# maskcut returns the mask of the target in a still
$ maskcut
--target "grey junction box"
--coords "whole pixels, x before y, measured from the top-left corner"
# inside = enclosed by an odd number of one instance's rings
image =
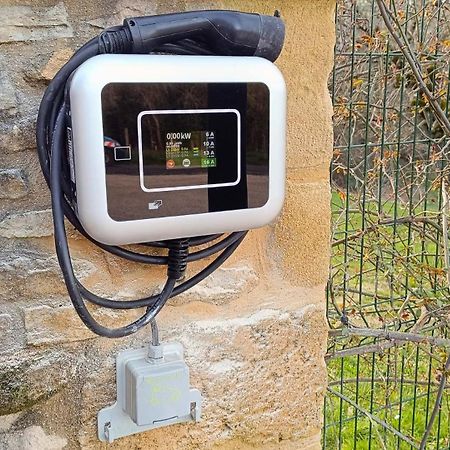
[[[150,348],[158,350],[153,355],[149,356],[149,350],[144,348],[126,350],[118,354],[116,363],[117,377],[117,400],[115,404],[100,411],[98,417],[98,435],[100,440],[111,442],[117,438],[172,424],[200,420],[202,396],[197,389],[190,389],[189,378],[189,370],[183,359],[183,349],[180,343],[171,343]]]

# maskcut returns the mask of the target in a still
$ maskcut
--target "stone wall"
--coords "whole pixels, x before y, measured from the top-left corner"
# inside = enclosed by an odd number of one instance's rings
[[[287,200],[281,219],[273,226],[252,232],[224,267],[187,294],[170,302],[158,318],[163,341],[179,340],[185,347],[193,385],[202,391],[204,398],[203,420],[200,424],[174,426],[116,441],[110,448],[127,449],[295,449],[318,448],[326,373],[323,357],[326,343],[325,302],[324,293],[329,257],[329,200],[328,167],[332,149],[331,108],[326,82],[333,61],[333,0],[286,0],[280,1],[224,0],[118,0],[65,0],[0,0],[0,449],[104,449],[96,437],[96,413],[115,399],[114,358],[118,350],[148,342],[150,330],[143,330],[133,337],[114,341],[96,337],[83,327],[68,299],[54,253],[48,190],[41,175],[34,143],[34,125],[39,102],[48,81],[76,48],[103,28],[120,23],[124,17],[190,9],[229,8],[270,14],[279,9],[287,24],[287,42],[278,64],[285,76],[289,95],[288,164]],[[70,241],[77,273],[89,287],[98,292],[128,298],[147,293],[164,278],[161,270],[127,263],[101,252],[69,229]],[[109,323],[130,319],[104,313],[100,317]]]

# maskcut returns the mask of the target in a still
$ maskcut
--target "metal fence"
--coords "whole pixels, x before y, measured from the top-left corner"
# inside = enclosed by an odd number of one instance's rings
[[[449,351],[450,289],[449,249],[450,137],[436,112],[436,102],[445,115],[449,116],[450,34],[450,2],[443,0],[339,0],[337,6],[335,64],[330,84],[334,108],[335,147],[331,169],[333,226],[332,235],[332,256],[327,294],[330,331],[328,355],[329,385],[324,410],[323,449],[450,449]],[[413,56],[419,79],[405,54],[409,51]],[[387,24],[391,24],[404,44],[399,45]],[[380,14],[384,4],[386,17]],[[427,88],[432,97],[425,95]]]

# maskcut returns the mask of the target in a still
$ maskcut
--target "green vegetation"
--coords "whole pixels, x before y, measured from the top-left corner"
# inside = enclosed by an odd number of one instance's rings
[[[338,0],[336,11],[336,42],[333,74],[329,83],[334,109],[334,149],[331,167],[333,229],[331,266],[328,288],[328,318],[331,329],[329,343],[329,394],[326,399],[324,449],[418,449],[432,414],[450,347],[433,347],[425,342],[407,343],[374,336],[380,331],[393,331],[416,336],[447,338],[450,308],[450,279],[447,249],[450,226],[450,155],[449,151],[450,125],[447,119],[450,112],[450,10],[447,3],[428,0]],[[449,398],[447,385],[439,414],[433,423],[425,449],[450,449]],[[345,330],[352,327],[363,328],[365,332],[353,330],[352,336],[345,336]]]
[[[406,345],[401,347],[393,348],[382,354],[372,354],[333,360],[328,364],[330,388],[349,398],[365,411],[390,425],[417,445],[419,444],[433,407],[441,369],[445,355],[436,350],[430,355],[430,347],[418,348],[414,345]],[[325,405],[325,448],[334,449],[339,448],[339,438],[343,450],[393,449],[398,448],[402,450],[412,448],[409,444],[384,427],[376,423],[364,413],[355,409],[351,404],[329,393]],[[432,432],[428,449],[450,449],[450,402],[448,396],[444,396],[441,410]]]
[[[366,207],[364,214],[355,207],[355,198],[348,199],[335,191],[332,196],[332,210],[334,230],[333,240],[334,244],[329,291],[329,320],[333,329],[343,327],[335,307],[341,312],[344,307],[350,323],[355,326],[408,331],[421,315],[425,302],[440,302],[444,305],[448,297],[445,273],[442,269],[442,251],[440,231],[426,224],[421,226],[425,232],[411,228],[410,223],[397,224],[395,231],[388,218],[411,216],[437,218],[439,213],[437,196],[426,211],[417,209],[412,213],[401,204],[396,210],[394,201],[385,200],[380,212],[375,205]],[[434,405],[435,397],[446,356],[444,349],[423,345],[408,344],[389,348],[380,353],[370,353],[333,359],[328,362],[329,388],[351,401],[347,401],[330,392],[325,401],[325,419],[324,448],[350,450],[407,449],[414,448],[395,433],[394,429],[418,446]],[[440,413],[433,429],[427,449],[450,449],[450,400],[445,394]],[[375,344],[374,338],[343,337],[330,340],[329,354],[353,347]],[[373,416],[385,422],[390,429],[375,422]],[[345,245],[344,237],[356,237]],[[387,225],[379,225],[379,220],[385,220]],[[362,235],[361,230],[374,229]],[[408,297],[408,306],[403,307]]]

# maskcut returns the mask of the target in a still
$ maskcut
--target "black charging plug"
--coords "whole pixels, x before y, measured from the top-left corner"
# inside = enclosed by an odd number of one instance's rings
[[[151,52],[165,44],[178,42],[184,39],[189,39],[203,42],[214,54],[221,55],[248,56],[259,56],[273,62],[279,56],[284,42],[285,30],[284,23],[280,17],[232,11],[215,10],[195,11],[154,16],[148,16],[125,19],[122,29],[115,28],[107,30],[101,35],[100,40],[104,53],[124,53],[145,54]]]

